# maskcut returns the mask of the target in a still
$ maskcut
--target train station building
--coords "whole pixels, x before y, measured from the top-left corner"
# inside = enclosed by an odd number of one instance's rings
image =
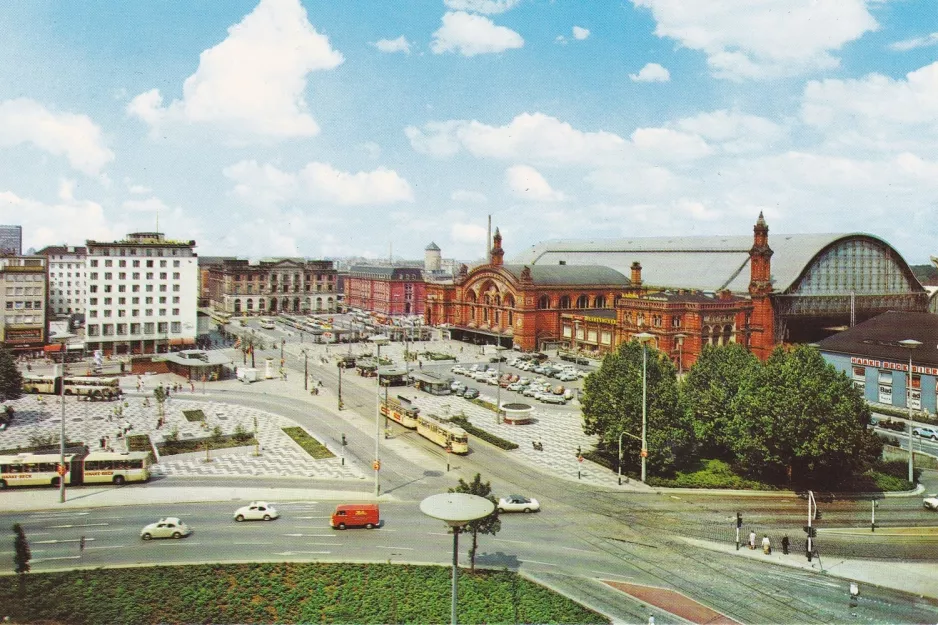
[[[761,213],[750,236],[662,237],[626,239],[547,241],[531,248],[506,265],[501,234],[496,230],[488,262],[470,269],[463,265],[452,284],[427,284],[425,323],[446,328],[453,338],[531,351],[557,347],[598,358],[639,333],[653,334],[656,347],[669,355],[680,370],[691,366],[705,346],[740,342],[764,360],[778,344],[816,341],[889,310],[926,312],[929,296],[899,253],[883,240],[868,234],[802,234],[769,236],[769,226]]]

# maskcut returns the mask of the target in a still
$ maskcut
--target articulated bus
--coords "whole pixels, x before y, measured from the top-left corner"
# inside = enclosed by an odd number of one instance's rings
[[[397,398],[381,399],[380,406],[380,414],[393,420],[405,427],[412,429],[417,428],[420,409],[412,405],[410,401],[403,397],[399,396]]]
[[[83,456],[79,454],[65,454],[65,480],[68,485],[95,483],[105,483],[119,485],[129,482],[143,482],[149,480],[149,454],[145,452],[133,452],[121,453],[98,451]],[[40,486],[45,485],[58,486],[60,478],[57,472],[61,455],[57,453],[22,453],[15,455],[0,456],[0,489],[18,486]]]
[[[115,398],[119,395],[119,377],[65,376],[64,381],[64,394],[71,396],[86,396],[93,400],[103,399],[108,400]],[[25,393],[38,394],[59,394],[62,390],[60,378],[52,375],[38,375],[28,374],[23,376],[23,383],[22,388]]]
[[[442,447],[449,447],[452,453],[465,454],[469,452],[468,435],[461,427],[439,421],[435,416],[419,415],[417,423],[417,433]]]

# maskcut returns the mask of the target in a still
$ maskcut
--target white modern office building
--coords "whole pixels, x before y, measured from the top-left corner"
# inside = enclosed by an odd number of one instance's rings
[[[194,241],[168,240],[159,232],[130,233],[125,240],[111,242],[87,241],[85,272],[87,288],[86,311],[86,349],[100,350],[105,354],[139,354],[162,353],[194,346],[197,332],[198,267]]]
[[[45,256],[48,260],[48,305],[47,309],[50,317],[84,313],[86,293],[85,276],[85,264],[86,248],[79,246],[49,246],[38,251],[37,255]]]

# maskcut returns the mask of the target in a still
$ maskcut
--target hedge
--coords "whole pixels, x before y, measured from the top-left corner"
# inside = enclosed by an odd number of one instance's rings
[[[906,408],[900,408],[888,406],[880,404],[870,404],[870,409],[872,413],[883,414],[908,419],[909,417],[909,410]],[[913,410],[912,415],[912,419],[917,422],[927,423],[933,425],[938,425],[938,416],[932,414],[926,411],[917,411]]]
[[[473,426],[465,416],[452,416],[450,420],[461,427],[469,434],[505,450],[512,450],[516,449],[520,446],[513,442],[501,438],[485,430]]]
[[[105,624],[198,623],[449,623],[450,567],[439,566],[339,563],[246,563],[79,570],[0,576],[0,605],[13,622]],[[609,623],[608,619],[513,572],[477,569],[476,573],[459,575],[458,623]]]

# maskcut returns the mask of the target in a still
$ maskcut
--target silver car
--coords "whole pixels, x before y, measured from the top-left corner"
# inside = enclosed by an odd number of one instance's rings
[[[249,505],[238,508],[235,512],[233,517],[235,521],[240,522],[247,520],[258,520],[269,521],[279,518],[279,513],[274,507],[263,501],[252,501]]]

